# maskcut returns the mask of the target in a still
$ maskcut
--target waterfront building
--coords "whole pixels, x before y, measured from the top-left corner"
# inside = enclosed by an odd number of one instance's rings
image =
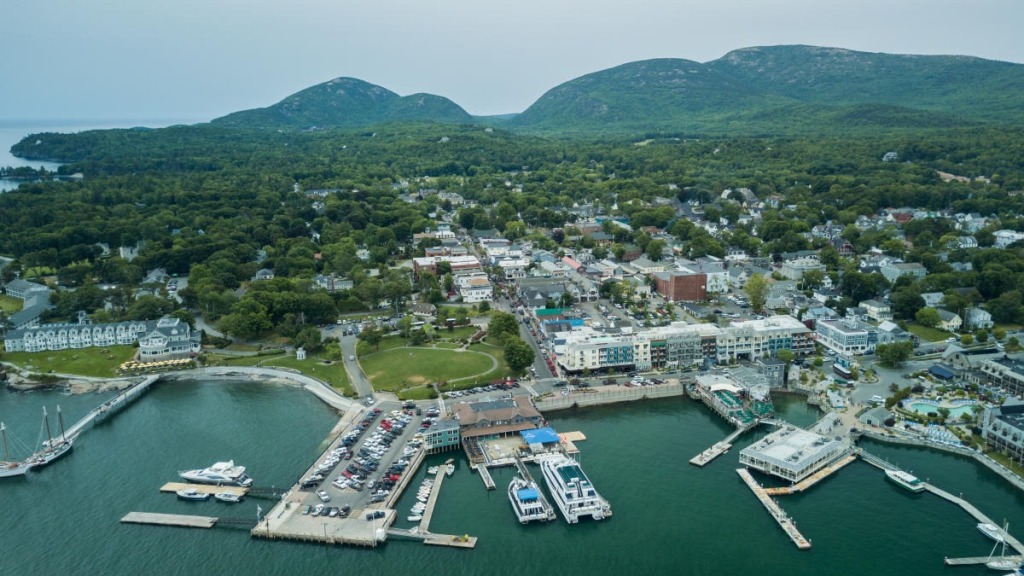
[[[1010,398],[1001,406],[987,406],[983,414],[982,423],[983,434],[990,447],[1002,453],[1019,462],[1024,460],[1024,402],[1015,398]]]
[[[424,433],[424,438],[428,453],[433,453],[452,450],[458,448],[461,440],[460,433],[460,426],[458,421],[453,419],[442,419],[434,421],[431,425]]]
[[[147,332],[139,338],[139,359],[143,362],[149,362],[188,357],[193,354],[198,354],[201,349],[201,334],[197,331],[192,331],[188,323],[184,322],[179,319],[165,316],[154,323],[147,322]]]
[[[529,396],[514,396],[514,397],[468,403],[464,401],[453,406],[454,416],[460,428],[460,434],[463,439],[484,436],[504,436],[524,430],[539,427],[543,421],[543,417],[533,405]]]
[[[987,385],[999,387],[1009,395],[1014,396],[1024,394],[1024,362],[1003,357],[998,359],[991,359],[983,361],[980,366],[981,377]]]
[[[787,425],[740,451],[740,463],[765,473],[797,483],[818,471],[840,456],[843,450],[843,444],[829,437]]]
[[[139,344],[141,361],[145,362],[185,357],[200,350],[200,332],[192,331],[189,325],[176,318],[165,317],[157,321],[131,321],[115,323],[91,323],[83,312],[76,323],[58,323],[8,331],[3,342],[7,351],[37,352],[125,345]]]
[[[811,330],[790,316],[774,316],[766,319],[733,323],[725,329],[711,324],[689,324],[678,322],[637,332],[609,332],[586,328],[566,334],[563,351],[558,358],[559,363],[567,372],[579,372],[585,370],[628,369],[646,370],[697,365],[709,360],[718,364],[734,360],[774,357],[779,350],[788,349],[799,355],[810,353],[814,345]]]

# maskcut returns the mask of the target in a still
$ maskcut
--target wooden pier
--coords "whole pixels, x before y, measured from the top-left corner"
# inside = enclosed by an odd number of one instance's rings
[[[160,491],[166,493],[174,493],[181,490],[192,489],[200,493],[208,494],[229,493],[240,496],[245,496],[248,492],[248,488],[239,486],[233,486],[184,483],[185,482],[169,482],[160,487]]]
[[[702,452],[689,460],[690,463],[699,467],[703,467],[719,456],[726,453],[732,446],[732,444],[722,441],[715,444],[710,448]]]
[[[216,517],[141,512],[130,512],[121,519],[121,523],[129,523],[184,527],[208,529],[214,527],[218,520]]]
[[[126,388],[100,406],[92,410],[65,431],[65,436],[74,439],[87,427],[94,422],[100,422],[121,409],[139,397],[160,379],[160,375],[151,375],[141,381]]]
[[[857,457],[856,453],[849,453],[844,457],[837,461],[825,467],[799,482],[788,487],[780,487],[764,488],[765,493],[770,496],[783,495],[788,495],[801,492],[809,488],[854,461]]]
[[[1024,562],[1024,557],[1020,556],[983,556],[981,557],[951,558],[945,558],[944,561],[947,566],[963,566],[985,564],[988,562],[999,559],[1000,560],[1012,560],[1019,563]]]
[[[742,468],[737,470],[737,472],[743,480],[797,547],[802,550],[811,549],[811,542],[801,534],[796,527],[794,522],[754,479],[747,469]]]
[[[427,500],[420,524],[420,530],[423,532],[429,532],[429,526],[440,491],[441,486],[446,474],[439,472],[435,477],[431,488],[431,492]]]

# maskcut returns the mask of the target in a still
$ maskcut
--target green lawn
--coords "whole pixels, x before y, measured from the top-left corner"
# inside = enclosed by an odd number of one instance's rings
[[[22,300],[5,295],[0,295],[0,310],[9,315],[10,315],[23,309],[23,304]]]
[[[923,339],[932,342],[943,341],[952,336],[956,336],[955,334],[934,328],[930,328],[914,323],[908,323],[908,330]]]
[[[435,332],[435,338],[439,340],[465,340],[475,334],[478,328],[474,326],[465,326],[461,327],[457,327],[450,331],[445,328],[440,329]]]
[[[347,396],[354,396],[354,392],[348,380],[347,375],[341,362],[333,362],[328,365],[323,363],[324,358],[317,356],[310,356],[305,360],[299,361],[293,356],[248,356],[242,357],[207,354],[207,366],[257,366],[290,368],[298,371],[305,375],[325,382],[334,388],[339,389]]]
[[[59,373],[93,377],[117,377],[117,366],[135,356],[135,348],[131,346],[113,346],[105,348],[92,348],[56,351],[32,352],[12,352],[4,354],[3,360],[26,370],[38,373]]]
[[[489,371],[493,364],[492,355],[483,354],[417,347],[411,348],[392,349],[360,357],[360,365],[377,390],[396,392],[408,388],[420,387],[429,382],[467,377]]]

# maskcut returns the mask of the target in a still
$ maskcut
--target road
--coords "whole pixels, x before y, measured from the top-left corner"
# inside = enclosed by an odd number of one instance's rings
[[[339,336],[339,341],[343,357],[343,362],[351,384],[356,392],[359,398],[372,397],[374,392],[371,384],[359,365],[357,360],[356,353],[357,337],[353,335]]]

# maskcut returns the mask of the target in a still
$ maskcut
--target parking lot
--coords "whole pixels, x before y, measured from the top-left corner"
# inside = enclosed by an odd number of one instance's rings
[[[409,468],[410,459],[423,447],[422,430],[438,416],[437,408],[418,409],[410,403],[404,406],[389,402],[384,408],[378,407],[370,409],[339,438],[317,461],[299,482],[299,488],[307,495],[302,499],[303,514],[318,515],[343,518],[353,511],[362,510],[373,504],[384,502],[403,475],[412,472]]]

